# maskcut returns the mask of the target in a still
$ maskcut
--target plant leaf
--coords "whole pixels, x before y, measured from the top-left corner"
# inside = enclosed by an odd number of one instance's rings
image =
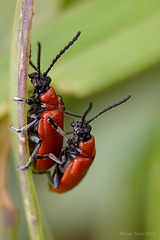
[[[77,96],[86,96],[97,92],[109,87],[114,84],[127,79],[132,76],[144,70],[160,61],[160,44],[159,46],[160,31],[159,27],[160,21],[160,2],[156,0],[152,1],[138,1],[116,0],[112,1],[100,0],[95,1],[90,1],[69,9],[57,18],[56,22],[53,26],[52,22],[44,29],[33,37],[33,46],[35,45],[34,41],[41,40],[43,44],[45,55],[43,63],[47,69],[47,67],[56,53],[69,41],[78,30],[82,30],[82,34],[80,38],[74,45],[51,70],[50,76],[55,79],[53,85],[57,87],[60,92],[68,94],[73,94]]]

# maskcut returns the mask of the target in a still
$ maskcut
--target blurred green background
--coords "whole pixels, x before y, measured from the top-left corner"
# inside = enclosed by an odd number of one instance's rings
[[[37,40],[42,43],[42,67],[45,71],[52,59],[72,38],[79,29],[83,32],[80,38],[68,52],[56,64],[50,73],[53,80],[52,83],[58,92],[62,94],[68,110],[80,114],[84,111],[89,101],[93,101],[93,109],[88,117],[94,116],[97,112],[110,105],[123,99],[131,93],[132,97],[127,103],[103,115],[92,123],[92,133],[96,139],[96,146],[97,152],[95,160],[84,180],[74,189],[67,193],[59,195],[48,191],[46,175],[35,175],[34,179],[41,213],[49,230],[56,240],[68,239],[100,240],[132,239],[155,240],[160,239],[160,232],[159,228],[160,220],[160,112],[159,108],[160,96],[160,2],[156,0],[137,0],[133,1],[127,0],[60,0],[35,0],[33,26],[31,40],[33,61],[36,62]],[[0,117],[8,113],[11,99],[17,92],[8,93],[9,79],[9,62],[13,20],[16,1],[5,2],[1,0],[0,16],[1,14],[0,29],[1,34],[0,43]],[[22,202],[18,174],[13,157],[11,154],[8,175],[9,186],[12,198],[20,212],[20,222],[19,239],[28,240],[29,238]],[[69,130],[69,122],[74,119],[66,116],[66,130]],[[30,83],[27,90],[32,91]]]

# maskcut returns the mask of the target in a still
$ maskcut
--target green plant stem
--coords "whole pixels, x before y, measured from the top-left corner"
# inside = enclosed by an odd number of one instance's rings
[[[22,98],[26,98],[27,86],[28,73],[29,61],[30,39],[32,22],[33,14],[33,0],[18,0],[17,5],[15,19],[13,30],[12,48],[11,65],[11,89],[12,94],[16,92],[17,81],[18,79],[18,96]],[[39,211],[36,194],[32,177],[32,174],[30,168],[26,171],[19,173],[24,204],[26,216],[30,234],[30,239],[37,240],[44,239]],[[27,135],[22,132],[19,136],[19,141],[18,145],[19,151],[19,164],[24,165],[28,160],[28,144]],[[18,103],[18,127],[20,128],[26,125],[27,118],[26,115],[26,106],[22,103]],[[14,124],[16,119],[12,119]]]

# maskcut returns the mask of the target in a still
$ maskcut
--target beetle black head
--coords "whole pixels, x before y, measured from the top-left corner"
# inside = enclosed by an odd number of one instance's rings
[[[41,50],[41,46],[39,42],[38,43],[38,48],[37,63],[37,67],[32,63],[31,58],[31,52],[30,55],[30,64],[36,71],[36,72],[29,74],[29,78],[31,79],[31,82],[36,90],[37,90],[38,93],[41,94],[45,92],[49,89],[49,85],[51,81],[51,78],[47,76],[45,76],[41,73],[40,64]]]
[[[29,78],[31,79],[31,83],[32,83],[34,87],[40,94],[45,92],[49,89],[50,81],[51,83],[51,78],[48,76],[44,77],[41,73],[40,76],[38,76],[40,75],[36,72],[29,74]]]
[[[88,125],[86,121],[83,121],[83,125],[81,121],[74,121],[71,123],[72,129],[73,127],[74,135],[75,133],[78,137],[78,141],[83,141],[81,142],[88,141],[91,137],[90,133],[91,131],[91,126],[89,124]]]
[[[92,128],[91,127],[85,120],[86,115],[88,114],[92,107],[92,103],[89,103],[89,105],[83,114],[81,118],[83,120],[79,121],[73,121],[71,124],[72,127],[74,132],[74,138],[76,134],[77,138],[78,136],[78,141],[83,141],[81,142],[87,141],[91,138],[91,134],[90,133]]]

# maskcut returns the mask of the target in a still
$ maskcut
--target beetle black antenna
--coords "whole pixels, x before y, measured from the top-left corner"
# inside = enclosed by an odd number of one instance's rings
[[[41,46],[39,41],[38,43],[38,49],[37,62],[37,69],[38,75],[38,79],[40,79],[40,73],[41,75],[40,69],[40,65],[41,51]]]
[[[94,117],[87,121],[87,125],[88,124],[96,118],[100,116],[102,114],[108,111],[108,110],[112,110],[111,109],[120,105],[127,101],[131,96],[130,94],[129,96],[124,99],[121,101],[112,105],[107,107],[108,108],[104,109],[100,112],[94,116]]]
[[[82,124],[80,125],[83,125],[83,123],[87,114],[89,113],[92,108],[92,103],[90,102],[87,108],[83,114],[82,117]]]
[[[59,53],[52,61],[51,65],[49,67],[43,74],[44,78],[45,77],[57,61],[65,52],[68,48],[69,50],[69,47],[73,45],[73,43],[77,40],[81,33],[79,30],[76,35],[68,44],[68,45],[65,46]]]
[[[37,67],[35,66],[31,60],[31,44],[30,46],[30,54],[29,63],[37,72]]]

